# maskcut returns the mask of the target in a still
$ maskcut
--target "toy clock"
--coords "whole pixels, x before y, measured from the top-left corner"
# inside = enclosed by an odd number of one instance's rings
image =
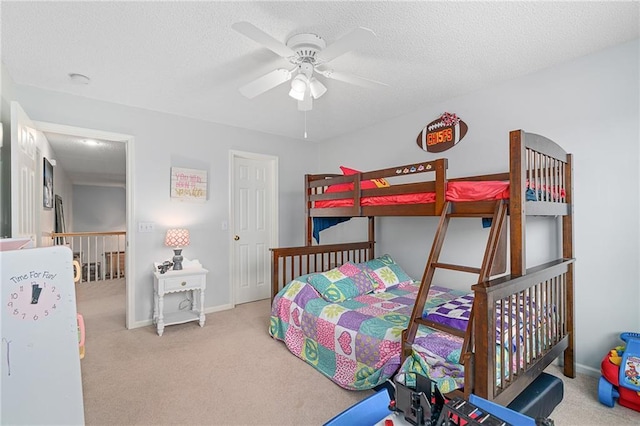
[[[16,285],[8,295],[7,309],[8,307],[11,317],[21,320],[30,321],[38,321],[43,320],[55,313],[61,300],[61,296],[59,291],[55,285],[50,284],[46,282],[34,282]]]

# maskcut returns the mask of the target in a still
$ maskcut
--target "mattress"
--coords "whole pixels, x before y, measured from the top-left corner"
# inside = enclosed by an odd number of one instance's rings
[[[448,182],[445,196],[448,201],[460,202],[471,201],[509,199],[509,182],[503,181],[461,181],[457,182]],[[406,204],[425,204],[435,202],[436,195],[435,192],[427,192],[423,193],[417,193],[380,196],[362,197],[360,201],[362,206],[372,206]],[[344,199],[326,200],[315,201],[314,208],[325,208],[346,207],[353,206],[354,202],[352,198],[342,198]],[[327,193],[335,192],[329,186]]]

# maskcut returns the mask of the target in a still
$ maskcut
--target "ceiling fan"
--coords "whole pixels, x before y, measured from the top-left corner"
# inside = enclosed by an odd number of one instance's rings
[[[383,83],[347,73],[335,71],[327,66],[328,62],[376,38],[375,33],[370,29],[359,27],[328,46],[323,38],[315,34],[306,33],[294,35],[284,43],[280,42],[249,22],[237,22],[232,25],[233,29],[267,48],[287,60],[294,66],[290,69],[278,68],[243,86],[239,90],[246,97],[251,99],[286,82],[291,80],[291,89],[288,95],[298,101],[298,109],[302,111],[308,111],[312,109],[312,101],[322,96],[327,90],[326,86],[313,75],[318,74],[324,77],[368,88],[375,88],[388,85]]]

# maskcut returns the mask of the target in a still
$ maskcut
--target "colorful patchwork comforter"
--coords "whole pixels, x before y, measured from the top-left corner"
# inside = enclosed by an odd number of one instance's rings
[[[404,283],[380,293],[369,293],[336,303],[328,302],[307,282],[308,276],[301,276],[291,282],[280,291],[273,301],[269,332],[275,338],[283,341],[292,353],[302,359],[343,388],[355,390],[370,389],[388,380],[400,368],[401,334],[408,324],[420,283]],[[436,375],[453,374],[462,378],[464,374],[459,362],[462,340],[421,326],[413,349],[425,352],[436,370]],[[466,293],[432,285],[424,311],[457,298]],[[421,343],[431,345],[430,349],[424,351],[419,347]],[[431,377],[437,382],[437,377]]]

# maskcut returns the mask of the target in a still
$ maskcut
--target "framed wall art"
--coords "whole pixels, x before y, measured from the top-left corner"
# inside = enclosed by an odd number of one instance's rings
[[[170,195],[172,199],[187,201],[199,201],[204,202],[207,198],[207,172],[208,171],[175,167],[171,167],[171,174]]]
[[[43,207],[47,209],[52,209],[54,205],[54,199],[53,176],[53,167],[47,158],[43,158]]]

